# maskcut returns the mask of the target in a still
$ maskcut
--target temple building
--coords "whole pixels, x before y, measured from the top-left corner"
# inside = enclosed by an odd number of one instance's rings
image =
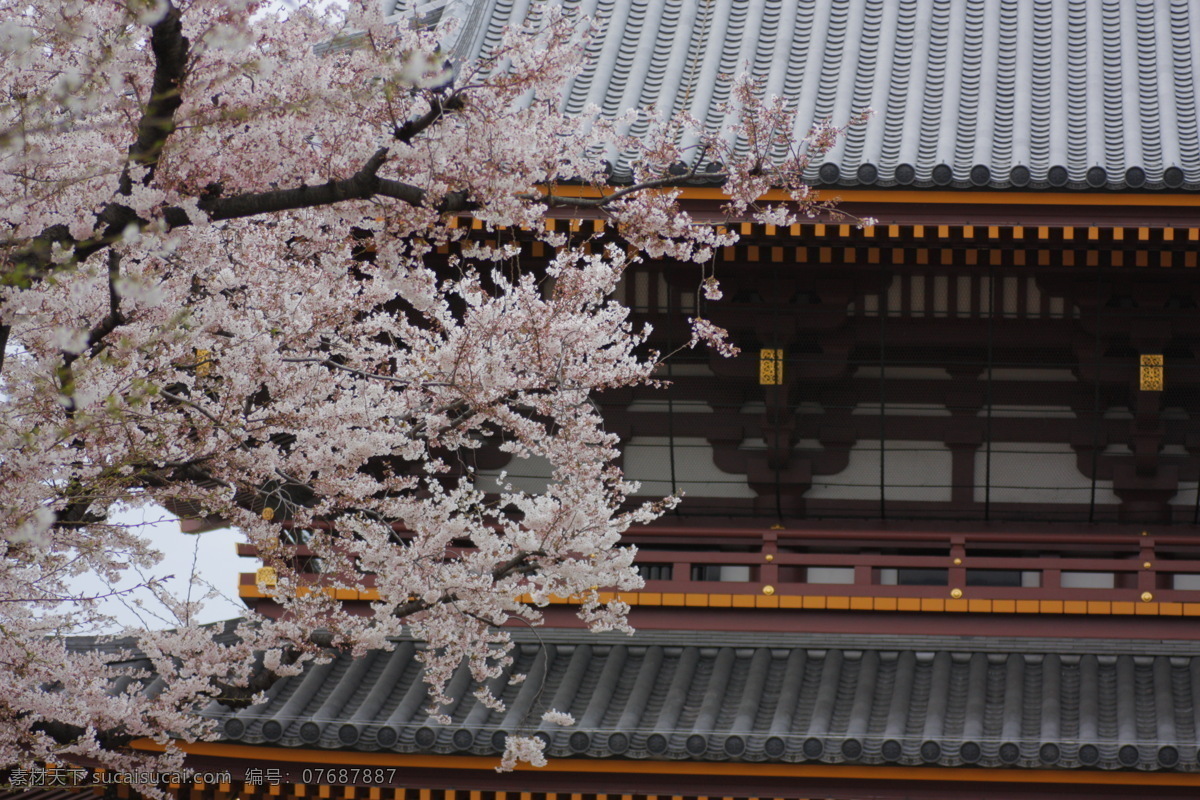
[[[619,291],[637,321],[654,324],[653,347],[670,352],[688,339],[686,317],[700,315],[728,328],[743,354],[733,359],[687,350],[663,368],[670,388],[616,391],[596,398],[623,443],[623,467],[648,498],[686,491],[678,510],[631,534],[646,588],[626,595],[636,635],[588,635],[565,598],[548,610],[546,629],[514,632],[521,683],[492,682],[508,709],[495,713],[475,701],[465,668],[455,679],[449,726],[429,719],[413,641],[355,661],[347,656],[276,683],[265,706],[217,711],[224,741],[189,747],[196,769],[232,769],[232,783],[195,788],[204,798],[305,797],[365,800],[605,800],[701,798],[1156,798],[1200,796],[1200,214],[1200,1],[1183,0],[562,0],[606,25],[565,99],[568,109],[685,111],[715,130],[735,72],[746,69],[795,108],[796,132],[872,107],[872,121],[852,129],[809,177],[821,193],[873,227],[824,218],[785,228],[735,221],[742,239],[713,262],[726,299],[705,301],[696,265],[657,260],[632,269]],[[535,0],[400,0],[395,14],[460,18],[450,52],[465,60],[494,46],[502,29],[545,5]],[[505,735],[521,732],[546,738],[549,766],[496,774]],[[475,469],[533,489],[547,477],[537,464],[481,451]],[[696,215],[716,214],[722,190],[698,180],[683,195]],[[560,219],[561,231],[578,239],[615,235],[598,219]],[[241,598],[262,614],[273,610],[253,574],[242,576]],[[547,708],[572,712],[576,726],[557,729],[539,721]],[[614,181],[627,179],[628,167],[613,153]],[[529,263],[548,254],[528,242]]]

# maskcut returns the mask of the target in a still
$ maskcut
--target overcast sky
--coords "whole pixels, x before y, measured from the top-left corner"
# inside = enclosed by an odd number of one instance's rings
[[[238,573],[253,571],[259,565],[256,559],[237,557],[235,546],[242,536],[229,528],[201,534],[181,534],[177,519],[161,508],[155,507],[143,511],[131,511],[117,516],[113,520],[126,524],[143,526],[141,531],[164,556],[162,563],[142,577],[130,570],[120,588],[135,586],[145,578],[171,576],[172,593],[178,596],[187,592],[187,583],[194,570],[202,585],[212,585],[222,596],[207,601],[199,622],[213,622],[246,615],[247,609],[237,597]],[[171,627],[176,624],[154,600],[148,592],[141,591],[132,595],[103,600],[102,610],[118,618],[120,625],[145,626],[156,629]],[[79,580],[77,588],[99,594],[107,592],[100,580],[94,578]],[[134,602],[135,597],[146,604],[140,607]],[[202,594],[207,589],[194,589],[197,595]]]

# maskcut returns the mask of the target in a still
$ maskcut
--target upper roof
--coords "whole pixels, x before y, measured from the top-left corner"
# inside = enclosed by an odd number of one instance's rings
[[[674,760],[924,764],[1197,771],[1200,660],[1193,643],[771,633],[725,633],[705,639],[694,632],[646,631],[630,636],[550,629],[537,633],[514,630],[516,671],[529,676],[518,684],[506,673],[489,685],[508,705],[504,712],[491,711],[474,697],[468,670],[460,666],[448,689],[459,701],[443,710],[453,721],[445,726],[430,718],[415,642],[401,641],[392,653],[375,652],[358,659],[342,656],[275,683],[265,704],[234,712],[214,706],[227,741],[318,748],[491,755],[501,752],[507,733],[544,736],[548,754]],[[561,729],[540,720],[550,708],[574,714],[576,726]]]
[[[635,107],[690,114],[711,130],[719,130],[732,76],[748,68],[771,93],[784,95],[796,108],[796,134],[803,135],[816,120],[846,121],[854,112],[871,108],[877,115],[865,126],[852,130],[810,177],[817,185],[1070,190],[1200,190],[1200,134],[1195,93],[1200,73],[1200,0],[751,0],[553,0],[605,22],[604,37],[591,44],[591,61],[571,85],[565,107],[574,112],[593,102],[608,116]],[[530,7],[548,0],[383,0],[400,12],[410,8],[428,19],[443,7],[463,20],[453,51],[466,59],[495,45],[504,26],[522,21]]]

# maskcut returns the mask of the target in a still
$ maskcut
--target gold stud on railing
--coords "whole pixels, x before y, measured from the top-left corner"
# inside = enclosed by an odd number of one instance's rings
[[[765,557],[765,561],[769,562],[773,562],[775,558],[773,554],[766,554]]]
[[[1153,594],[1148,591],[1142,593],[1140,597],[1143,602],[1151,602],[1153,599]]]
[[[256,584],[262,586],[275,586],[277,582],[276,570],[272,567],[261,567],[256,570]]]
[[[783,350],[778,348],[763,348],[760,352],[760,367],[759,378],[760,385],[783,385]]]
[[[275,510],[271,507],[265,507],[263,510],[261,515],[263,520],[268,521],[272,521],[274,516]]]
[[[951,597],[954,599],[960,599],[963,595],[963,591],[959,588],[953,588],[950,593]]]
[[[1141,391],[1163,391],[1164,385],[1164,357],[1160,354],[1143,354],[1140,358],[1139,386]]]
[[[1147,561],[1143,563],[1143,568],[1148,569],[1152,568],[1152,562],[1148,561]]]
[[[952,563],[956,566],[958,566],[962,564],[962,559],[960,558],[954,558]]]
[[[769,596],[775,594],[775,588],[771,585],[764,585],[762,588],[762,593]]]

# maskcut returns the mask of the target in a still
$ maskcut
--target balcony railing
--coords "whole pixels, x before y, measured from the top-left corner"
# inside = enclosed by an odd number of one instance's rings
[[[1200,601],[1200,539],[1178,536],[1122,535],[1088,536],[1056,534],[897,534],[829,532],[768,532],[758,546],[730,553],[728,544],[706,547],[697,530],[689,533],[696,550],[656,549],[655,544],[642,545],[636,560],[649,592],[765,593],[783,595],[1054,600],[1111,600],[1177,602]]]
[[[641,539],[636,564],[646,582],[643,592],[667,595],[750,595],[998,600],[1200,603],[1200,537],[1175,535],[1046,533],[729,530],[725,529],[651,529],[635,532],[630,538]],[[255,585],[256,575],[241,577],[246,592]],[[239,555],[256,556],[253,546],[241,545]],[[297,548],[297,558],[309,556],[304,546]],[[366,575],[362,585],[373,587],[373,576]],[[355,594],[344,599],[375,599]],[[310,575],[314,585],[321,582],[320,575]]]

